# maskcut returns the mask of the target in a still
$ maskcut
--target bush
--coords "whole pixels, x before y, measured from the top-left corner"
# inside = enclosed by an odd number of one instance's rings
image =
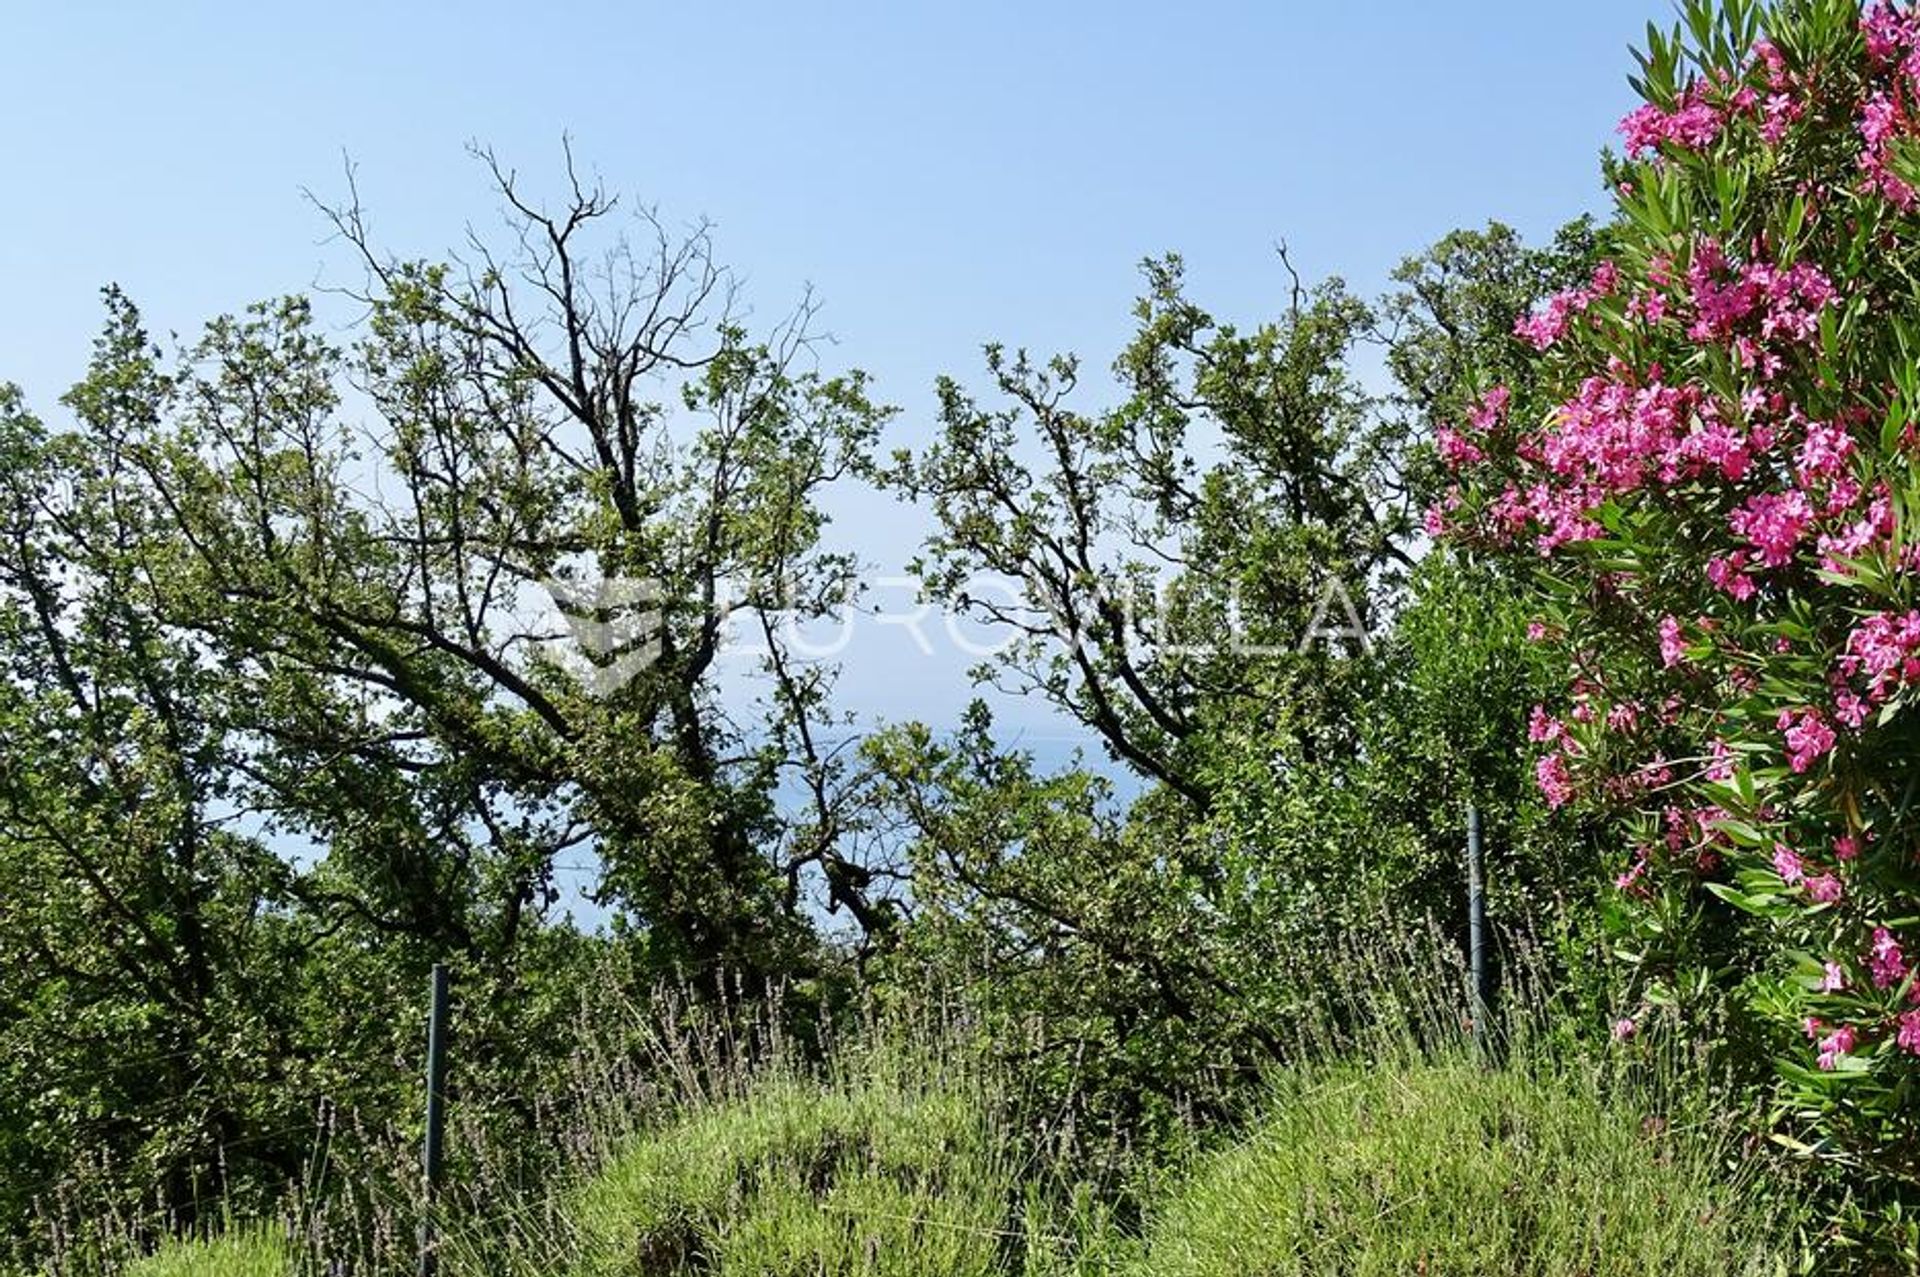
[[[1492,1072],[1458,1058],[1407,1065],[1346,1063],[1288,1071],[1277,1077],[1265,1120],[1247,1141],[1213,1158],[1154,1214],[1141,1273],[1161,1277],[1408,1274],[1659,1274],[1663,1277],[1773,1272],[1784,1229],[1718,1173],[1713,1145],[1677,1136],[1607,1093],[1598,1074],[1585,1067],[1537,1065]]]
[[[1469,546],[1505,548],[1534,565],[1539,637],[1565,665],[1566,688],[1533,715],[1540,787],[1552,805],[1582,803],[1620,813],[1619,886],[1647,1007],[1678,1002],[1694,1013],[1731,999],[1738,1055],[1782,1059],[1778,1080],[1809,1148],[1831,1156],[1850,1193],[1910,1196],[1920,1181],[1920,989],[1909,954],[1920,952],[1914,761],[1920,730],[1920,599],[1913,531],[1920,513],[1920,274],[1920,15],[1911,7],[1837,0],[1689,0],[1683,30],[1652,34],[1637,83],[1646,103],[1621,122],[1629,157],[1609,166],[1620,212],[1615,257],[1517,327],[1537,355],[1536,393],[1490,385],[1463,429],[1440,431],[1439,448],[1463,479],[1431,521]],[[1920,1229],[1897,1240],[1906,1263],[1920,1263]]]
[[[582,1277],[653,1277],[664,1274],[830,1277],[841,1274],[983,1277],[996,1271],[1015,1188],[986,1098],[974,1085],[937,1067],[919,1067],[906,1056],[878,1050],[826,1083],[778,1075],[749,1086],[737,1100],[703,1108],[645,1135],[615,1159],[579,1194],[574,1215]]]

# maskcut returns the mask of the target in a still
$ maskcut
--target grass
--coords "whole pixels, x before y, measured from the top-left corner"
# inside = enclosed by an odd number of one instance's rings
[[[736,1098],[642,1136],[577,1194],[573,1220],[579,1277],[692,1277],[820,1277],[889,1273],[945,1277],[989,1277],[1000,1270],[1001,1231],[1015,1184],[984,1095],[966,1078],[895,1052],[870,1052],[826,1082],[777,1075]]]
[[[909,1015],[840,1036],[824,1064],[811,1067],[770,1027],[741,1034],[658,1003],[637,1016],[646,1033],[581,1063],[574,1127],[549,1132],[568,1171],[533,1183],[487,1169],[497,1155],[478,1134],[454,1140],[472,1159],[442,1205],[442,1273],[450,1277],[1362,1277],[1408,1274],[1507,1277],[1734,1277],[1791,1272],[1798,1220],[1780,1215],[1714,1122],[1689,1116],[1715,1093],[1707,1081],[1640,1040],[1630,1056],[1584,1047],[1546,1012],[1517,1011],[1505,1065],[1488,1070],[1474,1060],[1445,989],[1458,977],[1404,948],[1333,966],[1365,975],[1336,999],[1343,1011],[1303,1009],[1288,1017],[1288,1059],[1237,1129],[1196,1132],[1214,1150],[1183,1165],[1134,1164],[1133,1226],[1118,1226],[1109,1187],[1076,1183],[1028,1137],[1008,1081],[962,1044],[966,1026]],[[97,1228],[111,1245],[77,1247],[44,1271],[66,1277],[125,1271],[136,1277],[280,1277],[281,1273],[409,1273],[418,1208],[413,1147],[396,1142],[391,1163],[336,1164],[282,1206],[289,1224],[241,1226],[221,1239],[171,1242],[128,1267],[159,1230]],[[1516,980],[1511,1006],[1544,1008],[1547,995]]]
[[[1504,1068],[1482,1068],[1464,1044],[1419,1050],[1408,1040],[1369,1059],[1343,1056],[1281,1069],[1242,1137],[1176,1175],[1149,1205],[1144,1229],[1123,1230],[1083,1198],[1047,1182],[1044,1167],[1015,1168],[1005,1103],[975,1075],[917,1046],[859,1050],[823,1081],[781,1071],[636,1138],[571,1198],[569,1210],[576,1277],[1264,1277],[1473,1274],[1477,1277],[1721,1277],[1788,1272],[1796,1221],[1777,1214],[1713,1125],[1649,1117],[1663,1097],[1686,1093],[1671,1073],[1658,1085],[1563,1044],[1519,1043]]]
[[[126,1277],[289,1277],[294,1272],[295,1256],[285,1239],[274,1230],[257,1227],[241,1227],[207,1239],[175,1239],[163,1245],[158,1251],[126,1268]]]
[[[1573,1061],[1535,1061],[1490,1072],[1463,1058],[1378,1065],[1348,1061],[1278,1074],[1264,1118],[1249,1138],[1206,1162],[1153,1212],[1141,1273],[1163,1277],[1284,1277],[1425,1274],[1723,1277],[1784,1271],[1791,1230],[1756,1200],[1752,1185],[1723,1171],[1726,1150],[1706,1132],[1676,1132],[1646,1120],[1633,1098],[1608,1086],[1602,1071]]]

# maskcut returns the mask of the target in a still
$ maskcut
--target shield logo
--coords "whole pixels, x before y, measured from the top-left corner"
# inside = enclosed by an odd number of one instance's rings
[[[555,578],[542,583],[566,621],[582,660],[568,663],[586,691],[597,698],[609,697],[658,660],[662,650],[663,617],[659,605],[664,596],[663,583],[654,579],[612,578],[589,585]]]

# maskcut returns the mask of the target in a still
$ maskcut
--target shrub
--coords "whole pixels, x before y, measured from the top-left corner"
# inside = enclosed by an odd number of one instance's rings
[[[1216,1156],[1154,1214],[1141,1273],[1161,1277],[1409,1274],[1659,1274],[1663,1277],[1773,1272],[1784,1230],[1718,1173],[1713,1145],[1680,1137],[1608,1094],[1597,1073],[1582,1066],[1521,1065],[1494,1073],[1455,1057],[1431,1063],[1343,1063],[1288,1071],[1277,1076],[1265,1120],[1247,1141]]]
[[[827,1083],[777,1075],[750,1085],[738,1099],[698,1110],[642,1137],[615,1159],[579,1194],[574,1215],[582,1277],[688,1274],[824,1277],[845,1273],[981,1277],[996,1271],[1014,1194],[1014,1178],[999,1156],[1002,1143],[981,1092],[938,1067],[919,1067],[906,1058],[879,1051]]]
[[[1920,13],[1841,0],[1689,2],[1683,31],[1653,35],[1636,83],[1646,101],[1621,124],[1630,155],[1609,165],[1620,213],[1615,258],[1521,323],[1516,335],[1538,353],[1540,399],[1490,385],[1462,429],[1441,431],[1438,446],[1464,480],[1430,518],[1465,546],[1514,550],[1534,563],[1542,610],[1534,632],[1567,662],[1566,692],[1533,716],[1540,787],[1552,804],[1587,803],[1623,814],[1619,883],[1649,1006],[1730,991],[1758,1056],[1782,1055],[1780,1078],[1819,1148],[1908,1184],[1920,1181],[1920,1003],[1907,954],[1920,942],[1913,749],[1920,736],[1920,615],[1913,530],[1920,505],[1920,232],[1916,136],[1920,136]]]

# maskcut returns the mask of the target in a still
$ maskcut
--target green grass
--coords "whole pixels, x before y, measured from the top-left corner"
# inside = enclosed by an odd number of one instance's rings
[[[209,1239],[170,1241],[153,1254],[132,1264],[126,1271],[126,1277],[290,1277],[295,1268],[292,1250],[277,1232],[261,1228],[240,1228]]]
[[[1503,1068],[1481,1068],[1453,1028],[1416,1032],[1404,1011],[1344,1040],[1325,1034],[1273,1077],[1244,1124],[1197,1134],[1216,1150],[1176,1166],[1143,1159],[1116,1169],[1133,1186],[1120,1227],[1115,1196],[1071,1177],[1019,1136],[1021,1109],[1002,1078],[938,1029],[875,1025],[839,1044],[819,1071],[777,1051],[646,1071],[678,1084],[658,1091],[609,1091],[573,1173],[528,1185],[477,1182],[442,1215],[445,1277],[1394,1277],[1739,1277],[1793,1273],[1799,1221],[1767,1205],[1769,1186],[1708,1122],[1675,1111],[1710,1108],[1714,1088],[1681,1059],[1653,1050],[1594,1054],[1569,1039],[1518,1037]],[[354,1250],[369,1223],[349,1214],[344,1228],[317,1208],[300,1239],[242,1226],[222,1240],[172,1243],[127,1270],[134,1277],[272,1277],[325,1270],[344,1254],[354,1272],[408,1271],[415,1209],[397,1199],[370,1220],[380,1248]],[[380,1196],[357,1177],[339,1188]]]
[[[698,1274],[732,1277],[838,1277],[842,1274],[983,1277],[999,1272],[1004,1227],[1016,1185],[984,1096],[971,1082],[893,1053],[868,1054],[827,1082],[782,1075],[764,1080],[730,1103],[707,1107],[639,1138],[577,1195],[574,1216],[579,1277],[663,1277]]]
[[[1279,1075],[1262,1122],[1247,1140],[1208,1161],[1152,1213],[1141,1277],[1281,1277],[1425,1274],[1716,1277],[1784,1271],[1787,1230],[1725,1174],[1717,1142],[1696,1132],[1683,1137],[1649,1125],[1630,1100],[1610,1094],[1595,1070],[1574,1064],[1523,1064],[1490,1072],[1465,1061],[1377,1066],[1351,1062]]]

